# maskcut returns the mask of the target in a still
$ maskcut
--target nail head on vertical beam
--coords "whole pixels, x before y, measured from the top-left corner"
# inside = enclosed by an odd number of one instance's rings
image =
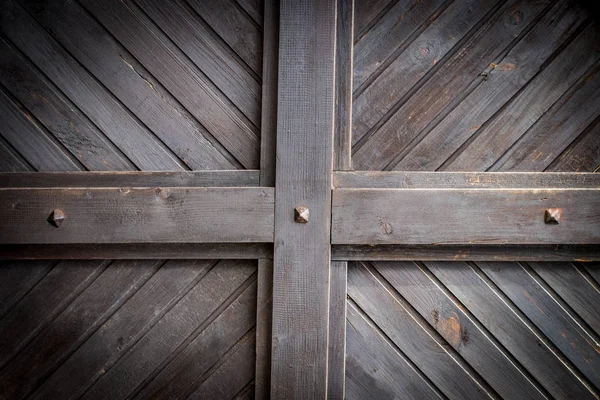
[[[295,222],[302,223],[307,223],[309,219],[310,213],[309,209],[305,206],[299,206],[295,208],[294,213]]]

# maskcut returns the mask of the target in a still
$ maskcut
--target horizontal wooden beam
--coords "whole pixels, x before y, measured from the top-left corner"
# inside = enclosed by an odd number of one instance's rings
[[[510,172],[438,172],[362,171],[334,172],[333,182],[334,187],[339,189],[354,188],[378,188],[382,189],[411,188],[452,188],[456,189],[467,188],[600,188],[600,174],[596,173]]]
[[[269,259],[273,257],[273,243],[163,243],[159,244],[153,243],[117,243],[115,244],[17,244],[4,245],[0,244],[0,259],[77,259],[81,260],[94,259],[238,259]]]
[[[142,188],[0,189],[0,244],[121,243],[215,243],[272,242],[274,221],[274,190],[270,188],[187,188],[162,187],[158,188]],[[54,209],[64,214],[64,219],[58,228],[48,220]]]
[[[364,244],[368,245],[393,244],[600,244],[600,189],[339,189],[333,191],[332,214],[332,244]],[[558,224],[546,223],[545,212],[549,209],[559,209],[562,215]]]
[[[0,173],[0,188],[48,188],[53,187],[57,188],[90,187],[254,187],[259,186],[259,170],[214,170],[208,171],[143,172],[139,171],[84,172],[14,172]]]
[[[558,261],[575,261],[579,262],[600,261],[600,245],[333,245],[332,250],[332,260],[349,261],[412,261],[416,260],[427,261]]]

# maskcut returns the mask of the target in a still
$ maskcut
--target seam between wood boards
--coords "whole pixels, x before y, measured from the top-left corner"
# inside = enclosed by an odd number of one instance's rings
[[[238,11],[244,15],[246,19],[252,23],[260,32],[262,35],[263,31],[263,28],[258,21],[255,20],[248,12],[239,2],[239,0],[234,0],[230,3],[234,4],[234,7],[239,10]],[[261,1],[261,4],[263,4],[263,11],[264,9],[264,5]]]
[[[12,362],[27,346],[30,343],[38,337],[40,333],[44,332],[48,327],[52,325],[55,321],[62,313],[65,310],[90,286],[94,283],[103,272],[112,264],[113,260],[106,260],[98,264],[99,271],[93,276],[85,286],[79,288],[73,297],[62,305],[54,309],[50,314],[54,313],[54,315],[49,319],[41,323],[38,328],[28,332],[27,336],[19,345],[16,350],[0,367],[0,374],[4,370],[6,366]],[[55,267],[59,264],[66,260],[60,260],[56,263]],[[41,279],[35,286],[37,287],[41,282]]]
[[[538,69],[534,75],[518,90],[489,118],[468,138],[445,160],[439,166],[435,171],[443,171],[455,161],[476,139],[482,132],[502,114],[507,107],[524,92],[528,89],[530,84],[544,71],[545,67],[555,59],[568,45],[574,41],[577,36],[582,33],[589,24],[585,21],[550,55]],[[530,25],[534,25],[548,12],[550,7],[555,5],[556,1],[547,6]],[[528,33],[533,27],[528,26]],[[542,116],[548,112],[547,109]],[[531,128],[530,126],[526,132]],[[569,91],[567,89],[565,93]]]
[[[519,309],[516,305],[489,277],[475,262],[466,262],[472,270],[510,310],[534,335],[557,359],[593,396],[599,397],[595,387],[562,352],[529,318],[526,314]]]
[[[8,153],[13,157],[15,163],[17,163],[23,167],[23,170],[18,172],[37,171],[33,165],[27,160],[26,160],[18,150],[12,146],[12,144],[5,139],[0,132],[0,146],[3,146]]]
[[[172,350],[169,356],[162,360],[160,364],[128,394],[127,398],[134,398],[140,394],[151,382],[156,377],[174,361],[197,337],[217,319],[219,315],[229,307],[233,302],[239,298],[243,292],[257,280],[257,271],[255,271],[239,286],[201,322],[174,350]],[[216,266],[222,260],[219,260],[210,268],[205,273],[202,278]],[[192,290],[202,279],[199,279],[185,294]],[[183,299],[184,295],[173,305],[173,307]],[[94,386],[91,384],[88,390]],[[145,336],[143,334],[140,339]],[[257,326],[254,323],[253,327]]]
[[[597,291],[600,292],[600,283],[589,273],[588,269],[583,266],[582,263],[578,262],[571,262],[572,266],[576,269],[578,273],[582,275],[586,281],[588,281],[591,286]]]
[[[447,0],[436,9],[400,43],[397,46],[395,50],[390,53],[380,64],[363,82],[360,86],[353,90],[352,97],[353,102],[370,86],[371,86],[388,67],[403,54],[406,49],[430,26],[434,23],[455,0]],[[419,3],[417,2],[408,10],[403,14],[406,15]],[[465,0],[457,0],[461,2]]]
[[[206,81],[212,92],[222,101],[226,108],[232,109],[237,118],[247,125],[248,131],[258,139],[260,138],[260,130],[250,119],[222,90],[210,77],[205,74],[202,70],[174,40],[159,26],[137,2],[128,3],[128,7],[135,7],[153,26],[157,30],[162,33],[169,42],[196,70]],[[189,6],[188,2],[184,3]],[[199,16],[196,12],[195,15]],[[204,19],[201,20],[205,23]],[[146,24],[142,21],[144,25]]]
[[[225,39],[221,37],[213,27],[207,22],[203,16],[199,14],[193,6],[191,6],[187,0],[183,0],[186,6],[204,23],[206,27],[217,40],[223,46],[227,53],[229,53],[237,63],[257,81],[257,83],[262,84],[262,79],[244,60],[225,40]],[[263,29],[260,25],[256,24],[259,28],[260,32],[263,33]],[[239,6],[235,0],[235,4],[241,9],[244,7]],[[253,22],[253,18],[248,18]],[[248,13],[244,10],[243,10],[246,15]]]
[[[230,400],[235,399],[239,399],[253,391],[255,383],[255,379],[253,377],[243,388],[231,397],[230,396]]]
[[[47,32],[34,16],[33,16],[20,4],[17,5],[37,24],[39,28],[69,56],[79,68],[81,68],[97,85],[101,87],[112,100],[121,107],[124,111],[156,144],[159,147],[183,170],[189,170],[189,166],[162,141],[148,126],[119,99],[84,65],[58,40],[54,36]],[[135,165],[138,170],[142,170],[128,157],[129,162]],[[87,12],[88,10],[78,2],[79,6]],[[109,141],[106,133],[99,129]],[[89,120],[90,118],[86,113],[82,112]],[[114,145],[122,152],[121,147]],[[107,31],[104,25],[100,25]],[[72,102],[68,96],[66,97]],[[124,47],[118,42],[121,47]],[[79,110],[81,108],[77,106]]]
[[[86,331],[74,342],[75,346],[72,344],[67,349],[57,360],[54,364],[29,391],[25,393],[24,397],[28,397],[37,391],[64,363],[102,327],[104,323],[114,315],[130,298],[134,296],[137,291],[149,281],[164,264],[161,265],[157,262],[153,264],[154,271],[150,274],[142,279],[138,288],[122,298],[118,301],[122,301],[113,312],[105,316],[101,322],[98,321],[90,326],[93,328]],[[103,274],[98,274],[97,279]],[[80,339],[84,336],[83,340]]]
[[[163,310],[152,324],[149,324],[147,328],[141,332],[136,339],[132,341],[118,353],[118,356],[108,360],[103,367],[105,372],[103,375],[112,369],[112,367],[130,351],[160,320],[162,320],[167,313],[180,302],[183,297],[189,293],[219,262],[218,260],[211,263],[195,278],[187,285],[180,292],[173,300],[172,303]],[[98,375],[89,381],[80,395],[79,398],[83,398],[88,391],[92,388],[102,375]],[[163,266],[173,260],[165,260],[162,265]],[[139,291],[143,286],[143,285],[137,290]],[[159,262],[164,260],[158,260]]]
[[[91,120],[83,110],[68,97],[38,66],[15,44],[7,37],[2,37],[2,39],[23,62],[28,65],[32,72],[37,76],[47,85],[49,89],[56,93],[59,100],[69,107],[74,108],[81,118],[88,124],[96,129],[98,133],[98,139],[106,143],[108,148],[133,170],[140,170],[127,156],[105,133],[95,122]],[[51,36],[52,39],[62,47],[62,44]],[[39,23],[32,16],[31,18],[39,25]],[[48,127],[48,132],[52,132]],[[86,13],[88,11],[84,9]]]
[[[506,2],[508,0],[500,0],[457,42],[433,67],[432,67],[399,99],[394,103],[374,125],[370,127],[367,131],[352,147],[352,155],[356,154],[396,113],[408,102],[410,98],[424,86],[446,63],[450,59],[463,48],[463,45],[469,41],[485,24],[491,20]]]
[[[26,107],[3,85],[0,82],[0,96],[5,96],[8,102],[12,103],[13,106],[19,110],[20,114],[28,120],[28,124],[30,125],[48,140],[72,165],[73,169],[77,169],[85,171],[89,170],[69,151],[63,143],[59,141],[43,123]],[[3,135],[4,140],[10,144],[10,141]],[[26,159],[20,152],[19,154]],[[11,147],[15,147],[11,143]],[[32,163],[28,160],[29,163]]]
[[[571,95],[573,89],[578,89],[578,86],[589,76],[594,69],[598,69],[600,65],[597,61],[578,78],[576,82],[558,97],[541,115],[536,121],[532,124],[487,168],[485,172],[498,171],[503,171],[502,168],[510,158],[504,159],[511,151],[519,146],[522,140],[526,138],[529,132],[536,128],[537,124],[547,115],[553,110],[554,106],[559,104]],[[589,125],[581,131],[571,143],[572,143],[584,133],[589,127],[594,125],[594,122],[600,117],[600,113]],[[529,85],[538,74],[542,72],[543,68],[540,68],[540,70],[523,88],[523,89]],[[563,152],[572,144],[568,144],[559,154],[559,157]],[[511,98],[506,104],[510,103],[513,99]]]
[[[59,264],[64,260],[53,260],[45,262],[49,265],[48,269],[40,279],[36,282],[27,290],[14,302],[12,306],[6,309],[3,314],[0,315],[0,322],[34,289],[39,285],[41,281],[45,279],[52,270]],[[2,368],[0,365],[0,372]]]
[[[440,398],[449,399],[435,384],[398,346],[387,334],[386,332],[382,330],[348,293],[346,301],[350,307],[354,308],[356,311],[374,331],[382,338],[384,342],[392,348],[410,367]],[[346,320],[346,323],[352,325],[350,321]],[[360,268],[355,265],[350,268]],[[359,329],[354,328],[359,332]],[[358,262],[354,263],[358,265]]]
[[[253,334],[256,335],[256,326],[254,323],[241,337],[241,338],[232,345],[228,347],[224,354],[208,369],[196,380],[189,386],[187,388],[183,397],[188,398],[192,396],[197,390],[201,388],[202,384],[208,380],[214,373],[218,371],[220,367],[228,361],[246,341],[250,340]],[[244,388],[248,385],[247,383]]]
[[[519,266],[531,277],[533,281],[547,293],[548,297],[558,304],[560,308],[564,311],[566,316],[578,325],[580,329],[586,333],[595,343],[596,346],[599,346],[600,338],[598,334],[573,308],[563,297],[559,295],[549,283],[545,280],[526,262],[518,262]]]
[[[561,159],[567,154],[574,149],[576,145],[582,141],[596,126],[600,125],[600,114],[584,129],[580,133],[570,144],[565,147],[565,149],[554,158],[542,172],[551,172],[556,165],[560,163]],[[597,171],[593,170],[592,173]]]
[[[99,19],[82,4],[77,0],[77,3],[81,10],[97,23],[103,30],[120,48],[123,52],[127,53],[127,56],[136,61],[144,70],[161,88],[170,98],[173,102],[188,114],[186,117],[189,118],[196,124],[202,128],[204,132],[198,132],[214,147],[214,151],[219,153],[230,163],[233,168],[240,169],[246,169],[243,165],[202,123],[182,104],[180,100],[176,97],[145,67],[143,63],[138,60],[121,42]],[[138,6],[140,10],[154,25],[181,53],[185,54],[175,45],[170,37]],[[147,81],[146,77],[133,66],[132,69],[142,80]],[[199,70],[195,63],[189,61]],[[191,167],[186,164],[187,168],[193,170]],[[165,144],[166,148],[171,148]],[[122,58],[121,54],[118,55]],[[185,55],[186,58],[190,59]]]
[[[477,74],[474,78],[460,94],[455,98],[418,133],[382,170],[392,170],[424,139],[457,107],[486,80],[485,76],[491,72],[495,68],[488,65],[481,73]],[[558,0],[554,0],[543,9],[508,45],[493,58],[491,64],[497,64],[510,53],[511,50],[517,45],[558,2]],[[479,130],[481,130],[490,123],[498,112],[503,109],[504,105],[496,113],[480,126]],[[477,25],[472,28],[477,30],[487,23],[495,15],[491,15],[482,25]],[[498,11],[506,2],[495,4],[494,13]],[[460,45],[468,42],[469,38]],[[443,62],[447,62],[444,56]]]
[[[411,303],[402,296],[387,280],[377,269],[371,262],[360,262],[365,269],[400,306],[413,321],[419,326],[422,331],[432,339],[452,360],[473,382],[483,392],[493,399],[500,399],[500,397],[484,378],[444,339],[414,307]]]
[[[489,341],[499,352],[502,356],[510,362],[514,367],[526,380],[530,382],[532,386],[546,398],[551,399],[552,397],[548,391],[543,386],[522,364],[483,324],[450,290],[427,266],[424,262],[418,261],[413,261],[419,268],[438,288],[443,294],[447,298],[462,312],[463,312],[478,330],[480,330]]]
[[[369,21],[365,26],[363,30],[359,32],[355,32],[355,36],[352,41],[354,45],[358,43],[369,31],[373,29],[373,28],[393,7],[402,0],[388,0],[388,3],[383,7],[381,9],[378,14]]]

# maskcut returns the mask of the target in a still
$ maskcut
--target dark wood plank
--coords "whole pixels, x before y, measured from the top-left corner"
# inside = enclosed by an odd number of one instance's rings
[[[356,28],[355,33],[356,38],[355,39],[357,42],[363,36],[369,28],[374,26],[395,2],[392,0],[355,0],[356,3],[355,8],[356,9],[355,16],[355,24]],[[418,2],[415,0],[411,0],[411,5]]]
[[[124,3],[117,0],[108,0],[102,3],[85,0],[81,4],[96,17],[127,49],[234,157],[246,168],[258,168],[259,158],[259,134],[258,130],[219,90],[170,40],[157,26],[152,23],[143,11],[131,2]]]
[[[494,163],[490,170],[507,171],[529,171],[533,170],[542,171],[576,139],[600,114],[600,63],[581,78],[579,82],[559,99],[507,152]]]
[[[55,262],[39,261],[0,261],[0,319],[46,276],[56,264]]]
[[[449,398],[499,398],[474,369],[467,364],[462,359],[427,323],[410,305],[407,301],[394,293],[394,289],[385,284],[373,274],[373,270],[358,262],[349,268],[348,275],[348,295],[373,321],[410,360]]]
[[[18,153],[10,143],[8,143],[0,134],[0,171],[9,172],[18,172],[29,171],[34,170],[34,167]]]
[[[152,170],[179,170],[184,169],[182,164],[166,147],[99,83],[72,58],[64,48],[53,39],[19,6],[12,1],[6,1],[4,5],[0,21],[0,30],[4,36],[8,38],[90,119],[138,168]],[[45,168],[51,170],[57,168]]]
[[[158,373],[178,356],[185,347],[217,317],[230,303],[229,298],[238,291],[243,291],[242,284],[252,277],[256,270],[256,263],[248,261],[223,261],[218,264],[196,285],[125,354],[106,373],[101,375],[95,383],[84,395],[83,399],[92,399],[123,398],[134,395],[153,380]],[[140,363],[139,359],[144,359],[144,363]]]
[[[6,244],[77,243],[154,243],[158,242],[175,243],[202,243],[269,242],[273,242],[274,194],[272,188],[97,188],[75,189],[0,189],[0,221],[0,243]],[[61,209],[66,217],[59,229],[46,220],[54,209]]]
[[[266,0],[264,4],[265,10],[265,16],[263,48],[263,79],[261,133],[260,180],[262,186],[275,186],[276,165],[277,121],[277,103],[279,56],[279,0]]]
[[[198,389],[188,397],[189,399],[210,400],[216,400],[232,398],[252,380],[254,376],[254,364],[255,332],[252,330],[233,348],[230,355]]]
[[[538,277],[527,267],[512,263],[482,263],[477,264],[483,271],[504,293],[562,352],[590,381],[596,388],[600,386],[600,373],[598,368],[600,348],[600,343],[595,334],[578,322],[578,318],[568,310],[560,300],[540,282]],[[519,281],[519,286],[513,283]]]
[[[105,270],[108,265],[107,261],[89,261],[83,262],[63,261],[54,268],[0,321],[0,368],[12,359],[31,341],[43,330],[79,295]],[[24,269],[30,266],[23,266]]]
[[[544,114],[549,110],[551,106],[593,66],[599,61],[598,53],[600,49],[600,29],[598,25],[591,24],[566,47],[553,61],[490,122],[482,129],[478,131],[476,136],[467,142],[458,149],[456,154],[443,165],[441,169],[458,171],[471,170],[487,170],[505,152]]]
[[[66,359],[128,299],[146,281],[153,275],[157,268],[157,261],[139,261],[137,262],[118,262],[112,265],[103,273],[55,319],[49,327],[42,332],[21,351],[19,356],[6,366],[0,375],[0,390],[6,398],[18,398],[28,395],[40,383],[44,380]]]
[[[164,265],[116,312],[80,347],[32,394],[31,398],[38,399],[58,398],[63,399],[77,399],[105,372],[109,370],[118,360],[125,353],[183,297],[212,266],[214,261],[170,261]]]
[[[211,28],[204,22],[184,0],[174,0],[167,3],[156,0],[136,0],[136,2],[168,36],[198,67],[244,114],[256,127],[260,126],[261,116],[261,87],[260,82],[241,66],[223,47],[211,32]],[[239,29],[237,24],[226,28],[230,30]],[[220,14],[221,24],[226,23],[222,20],[226,15]],[[225,1],[220,1],[215,3],[227,3]]]
[[[587,12],[574,1],[560,0],[502,59],[490,66],[484,73],[484,80],[421,140],[409,151],[405,151],[393,162],[395,170],[436,170],[472,135],[490,119],[542,69],[547,61],[571,36],[587,17]]]
[[[600,165],[600,117],[595,122],[591,124],[589,128],[584,132],[556,159],[548,166],[547,170],[559,172],[562,171],[592,171],[597,172]]]
[[[19,173],[0,173],[0,188],[65,188],[70,187],[74,188],[91,187],[101,188],[128,187],[252,187],[259,186],[259,171],[253,170],[233,170],[229,171],[214,171],[142,172],[63,172],[59,173],[47,172]]]
[[[443,400],[444,396],[412,362],[381,332],[367,318],[353,301],[348,300],[346,376],[346,399],[387,398],[430,399],[438,398]]]
[[[469,310],[477,319],[520,363],[555,398],[573,398],[590,399],[598,396],[598,392],[585,378],[523,313],[477,268],[464,263],[446,262],[442,263],[425,263],[428,268]],[[518,291],[519,284],[513,286]]]
[[[4,40],[0,40],[0,81],[23,106],[40,122],[89,170],[135,170],[135,166],[128,160],[114,144],[110,142],[98,128],[43,75],[32,63],[27,61],[23,55],[11,46]]]
[[[267,3],[260,0],[238,0],[237,2],[254,20],[259,26],[263,27],[263,19],[264,9]],[[264,74],[263,77],[264,80]]]
[[[438,9],[445,1],[439,0],[422,2],[414,1],[395,1],[393,5],[377,23],[357,41],[354,50],[354,72],[353,85],[355,90],[360,93],[374,80],[377,74],[382,72],[417,36],[433,22],[440,13]],[[356,24],[358,29],[365,12],[362,8],[366,5],[364,0],[357,0]],[[370,1],[370,12],[376,11],[376,1]]]
[[[533,173],[522,172],[514,173],[474,172],[446,172],[394,171],[356,171],[354,172],[335,172],[333,178],[334,187],[339,189],[366,188],[378,189],[429,188],[435,189],[450,188],[458,189],[463,188],[496,188],[500,189],[519,188],[527,189],[538,188],[596,188],[600,186],[600,175],[591,173]],[[0,174],[0,182],[4,174]]]
[[[431,24],[394,59],[354,101],[353,106],[353,143],[358,143],[363,137],[368,138],[368,134],[373,130],[382,118],[395,110],[399,101],[433,68],[439,68],[436,62],[455,52],[460,48],[456,44],[475,27],[480,19],[484,18],[489,11],[493,9],[498,1],[492,0],[464,0],[451,3],[446,10],[435,15]],[[434,3],[418,19],[425,21],[433,11],[441,5],[441,1],[429,1],[424,4]],[[375,67],[379,60],[375,60]],[[362,50],[356,49],[357,53]]]
[[[409,262],[401,263],[379,263],[373,264],[377,270],[420,314],[466,362],[473,366],[486,382],[504,399],[544,399],[550,394],[537,384],[512,355],[505,350],[458,300],[447,291],[441,284],[424,266]]]
[[[248,334],[255,336],[254,326],[256,315],[256,281],[252,280],[249,286],[245,285],[243,291],[233,298],[216,318],[191,341],[179,353],[161,372],[140,391],[134,397],[138,399],[157,398],[180,398],[188,396],[200,388],[206,380],[210,379],[218,368],[230,355],[231,349]],[[225,377],[224,383],[230,383],[235,373],[230,377]],[[253,353],[249,358],[254,359]]]
[[[269,399],[271,376],[272,321],[273,281],[273,261],[265,259],[258,260],[257,294],[256,317],[256,344],[255,387],[254,395],[257,400],[264,399]]]
[[[369,260],[378,261],[405,261],[420,260],[443,261],[572,261],[600,261],[600,246],[594,244],[590,245],[467,245],[401,245],[332,245],[332,260],[340,261],[344,260],[365,261]]]
[[[275,231],[278,238],[274,245],[273,334],[271,385],[271,398],[276,399],[303,398],[325,398],[327,390],[327,337],[329,292],[331,188],[333,161],[333,142],[336,6],[333,0],[299,2],[288,0],[281,2],[280,34],[276,182],[276,222]],[[311,211],[308,224],[294,223],[294,208],[305,205]]]
[[[329,314],[329,339],[328,356],[327,399],[344,400],[346,353],[346,308],[347,286],[347,262],[331,262],[330,289]]]
[[[92,259],[209,259],[273,259],[273,243],[163,243],[159,246],[151,243],[99,244],[95,243],[85,244],[62,244],[32,245],[0,245],[0,259],[26,260],[41,259],[79,259],[83,260]]]
[[[353,32],[354,10],[354,0],[338,0],[337,4],[336,39],[336,60],[335,97],[334,170],[352,170],[351,156],[352,136],[352,91],[353,69]]]
[[[598,189],[444,189],[436,191],[425,189],[338,189],[333,191],[332,212],[332,244],[600,244],[600,198]],[[563,217],[560,224],[547,224],[543,219],[547,208],[561,208]]]
[[[169,92],[79,4],[75,2],[62,0],[42,3],[30,0],[19,0],[24,6],[46,30],[50,31],[61,44],[116,97],[165,143],[181,159],[192,169],[230,169],[239,165],[189,112],[177,102]]]
[[[487,21],[470,35],[469,39],[460,45],[460,49],[440,66],[399,109],[385,123],[376,125],[375,130],[363,146],[355,150],[353,157],[354,168],[360,170],[381,170],[387,167],[405,147],[409,145],[423,130],[452,104],[456,99],[466,95],[470,90],[485,78],[479,75],[488,68],[491,62],[498,61],[516,38],[524,32],[527,27],[551,2],[550,0],[533,3],[525,0],[511,0],[502,4],[500,9]],[[356,142],[360,137],[355,124],[352,139]]]
[[[256,74],[260,76],[262,68],[262,33],[257,24],[243,12],[239,8],[234,0],[188,0],[188,2],[196,11],[215,31],[244,61]]]
[[[48,133],[45,129],[22,105],[14,103],[12,99],[0,88],[0,113],[3,123],[0,129],[0,134],[13,147],[37,170],[71,171],[82,169],[79,164],[69,152]]]
[[[591,307],[590,304],[600,304],[600,286],[581,266],[570,263],[545,263],[533,262],[528,265],[561,297],[578,316],[585,321],[596,334],[600,333],[600,310],[596,307]]]

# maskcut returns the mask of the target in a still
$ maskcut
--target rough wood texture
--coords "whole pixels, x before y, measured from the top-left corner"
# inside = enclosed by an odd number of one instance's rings
[[[278,239],[274,246],[273,331],[273,343],[271,385],[271,397],[275,399],[304,398],[325,398],[327,390],[327,329],[328,323],[330,250],[329,239],[333,146],[336,6],[333,0],[300,2],[286,0],[281,3],[278,108],[275,231]],[[306,224],[294,223],[294,208],[303,205],[310,209],[310,221]]]
[[[353,44],[354,22],[354,0],[337,0],[337,17],[336,48],[335,120],[334,167],[335,170],[352,170],[351,156],[352,138],[352,91],[353,69]]]
[[[165,188],[98,188],[76,189],[0,189],[0,243],[7,244],[79,243],[185,243],[196,243],[273,242],[273,215],[274,209],[273,188]],[[66,217],[59,229],[46,221],[54,209],[61,209]]]
[[[347,282],[347,262],[331,262],[329,314],[329,339],[328,356],[327,399],[343,400],[345,391],[346,337],[346,304]]]
[[[258,260],[256,326],[256,352],[255,399],[268,399],[270,394],[271,371],[272,323],[273,278],[273,261],[265,259]]]
[[[446,189],[438,191],[423,189],[339,189],[333,191],[332,210],[332,244],[600,244],[600,195],[598,189]],[[561,208],[563,217],[559,224],[554,225],[545,223],[544,214],[547,208]]]
[[[104,187],[108,188],[123,187],[250,187],[259,186],[259,171],[253,170],[242,171],[234,170],[230,171],[163,172],[66,172],[4,173],[0,173],[0,188],[7,188],[65,188],[70,187],[74,188],[93,187],[97,188]]]

